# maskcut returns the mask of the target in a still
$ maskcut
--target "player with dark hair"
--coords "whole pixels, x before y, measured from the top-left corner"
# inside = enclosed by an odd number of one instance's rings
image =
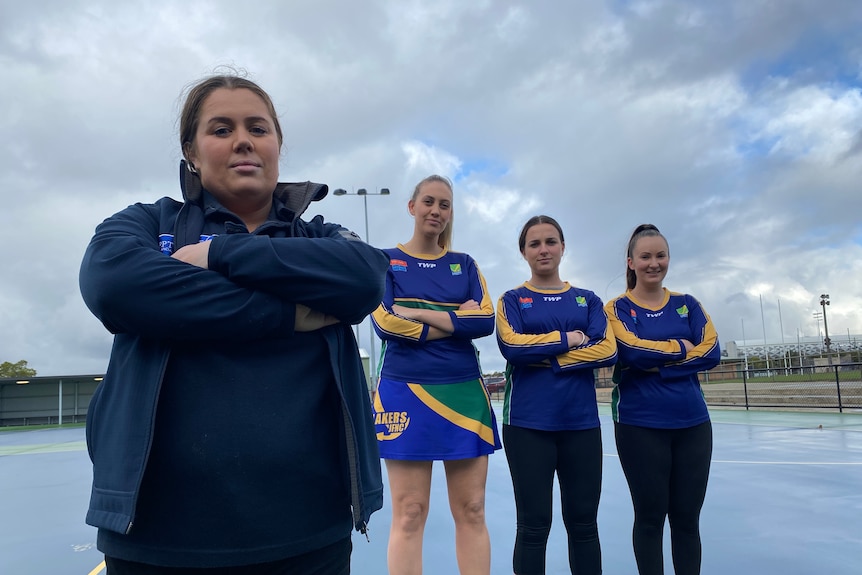
[[[693,296],[670,291],[663,285],[670,259],[668,242],[655,226],[645,223],[635,229],[628,243],[626,263],[627,292],[607,303],[606,308],[618,346],[619,361],[615,373],[612,406],[618,455],[630,489],[635,515],[633,531],[634,551],[640,575],[663,575],[662,541],[665,518],[670,522],[673,562],[676,575],[696,575],[700,572],[701,548],[699,517],[706,493],[712,448],[712,430],[706,404],[697,374],[719,364],[720,350],[717,335],[709,316]]]

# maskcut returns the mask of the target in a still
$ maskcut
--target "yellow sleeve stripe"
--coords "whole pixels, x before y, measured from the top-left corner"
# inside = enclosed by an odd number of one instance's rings
[[[480,280],[482,295],[481,301],[479,301],[480,310],[456,310],[455,313],[457,317],[494,317],[494,309],[492,301],[488,293],[486,281],[479,270],[477,265],[477,274]]]
[[[561,334],[559,331],[546,334],[521,334],[514,331],[506,316],[506,311],[502,296],[501,296],[498,301],[496,322],[497,334],[501,341],[506,345],[512,347],[526,347],[542,345],[557,345],[561,343]]]
[[[565,353],[557,356],[557,361],[561,367],[570,367],[577,364],[586,363],[597,362],[610,359],[616,356],[617,348],[616,340],[611,330],[610,323],[608,323],[603,339],[600,343],[593,344],[583,348],[572,349]]]
[[[685,364],[687,362],[704,357],[710,353],[717,344],[718,338],[714,325],[708,315],[704,311],[707,321],[701,333],[701,343],[696,346],[689,352],[684,360],[678,362],[674,362],[669,365]]]
[[[387,334],[394,336],[398,336],[414,340],[419,341],[423,332],[424,324],[411,320],[397,316],[391,313],[381,304],[372,314],[372,318],[380,330]]]
[[[615,299],[608,303],[605,307],[613,333],[619,343],[633,349],[652,351],[676,356],[681,352],[680,345],[676,340],[660,341],[641,339],[629,330],[626,324],[619,319],[616,313]]]

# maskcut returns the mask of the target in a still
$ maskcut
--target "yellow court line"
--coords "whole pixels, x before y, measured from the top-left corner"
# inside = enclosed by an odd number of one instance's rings
[[[104,570],[106,566],[105,561],[103,561],[93,569],[88,575],[96,575],[100,573]]]
[[[84,451],[86,448],[86,443],[83,439],[79,441],[47,444],[38,444],[18,445],[0,446],[0,456],[24,455],[53,453],[75,451]]]

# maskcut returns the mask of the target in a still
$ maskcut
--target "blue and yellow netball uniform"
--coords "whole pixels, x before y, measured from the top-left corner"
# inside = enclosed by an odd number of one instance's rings
[[[494,333],[494,309],[483,278],[474,260],[467,254],[444,250],[440,255],[410,254],[400,245],[384,251],[390,256],[383,302],[372,315],[374,326],[383,343],[380,379],[374,403],[376,429],[381,456],[386,459],[429,460],[465,459],[488,454],[501,447],[494,414],[482,378],[478,353],[471,340]],[[394,305],[448,312],[455,330],[449,337],[428,341],[428,325],[396,315],[390,310]],[[480,310],[459,310],[459,305],[471,299],[479,303]]]
[[[592,429],[600,425],[595,392],[594,369],[612,365],[616,362],[616,341],[610,327],[601,301],[591,290],[573,287],[567,281],[562,289],[539,289],[527,283],[503,294],[498,301],[497,320],[497,336],[499,348],[507,361],[503,424],[548,431]],[[590,340],[584,345],[570,350],[565,332],[581,330]]]
[[[720,349],[716,330],[709,316],[693,296],[670,291],[666,289],[662,304],[653,308],[638,302],[629,291],[607,303],[605,309],[617,340],[618,362],[614,378],[616,383],[612,396],[612,411],[615,422],[644,427],[666,429],[691,427],[709,421],[709,415],[698,377],[699,372],[711,369],[720,362]],[[695,347],[687,354],[680,338],[690,341]]]

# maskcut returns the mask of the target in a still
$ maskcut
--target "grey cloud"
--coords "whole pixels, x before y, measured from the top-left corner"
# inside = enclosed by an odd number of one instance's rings
[[[816,329],[807,297],[825,288],[833,295],[837,329],[860,333],[859,241],[862,111],[852,103],[860,91],[858,67],[862,18],[855,1],[587,3],[418,1],[216,2],[118,3],[74,1],[0,8],[0,60],[10,89],[0,93],[0,196],[0,242],[7,247],[0,290],[3,360],[26,359],[43,374],[103,369],[110,339],[84,307],[77,293],[77,262],[96,223],[129,203],[176,195],[176,117],[183,87],[222,64],[243,67],[273,95],[285,132],[282,178],[319,180],[335,187],[391,187],[391,197],[368,198],[370,237],[377,246],[408,240],[413,225],[404,208],[411,188],[424,175],[406,161],[404,142],[421,142],[457,159],[464,168],[456,183],[455,247],[475,255],[494,297],[525,280],[530,272],[517,250],[516,236],[531,213],[548,213],[563,222],[568,240],[563,275],[607,299],[623,291],[624,245],[635,224],[653,221],[668,236],[674,256],[668,286],[693,292],[712,314],[722,339],[740,339],[740,318],[753,327],[761,321],[756,286],[764,286],[767,332],[779,334],[774,299],[781,296],[785,332]],[[819,120],[799,124],[793,154],[770,153],[770,138],[789,137],[786,132],[763,135],[767,122],[806,111],[805,89],[844,99],[840,113],[828,107]],[[311,209],[366,235],[364,213],[359,198],[331,196]],[[825,121],[844,123],[852,137],[832,156],[805,155],[815,138],[806,134]],[[486,369],[503,367],[492,338],[480,342]],[[468,201],[485,203],[494,216],[469,216]],[[840,139],[827,133],[815,141],[833,148]],[[497,190],[516,199],[496,202],[486,199]],[[790,54],[805,60],[795,68]],[[830,38],[825,49],[813,41]]]

